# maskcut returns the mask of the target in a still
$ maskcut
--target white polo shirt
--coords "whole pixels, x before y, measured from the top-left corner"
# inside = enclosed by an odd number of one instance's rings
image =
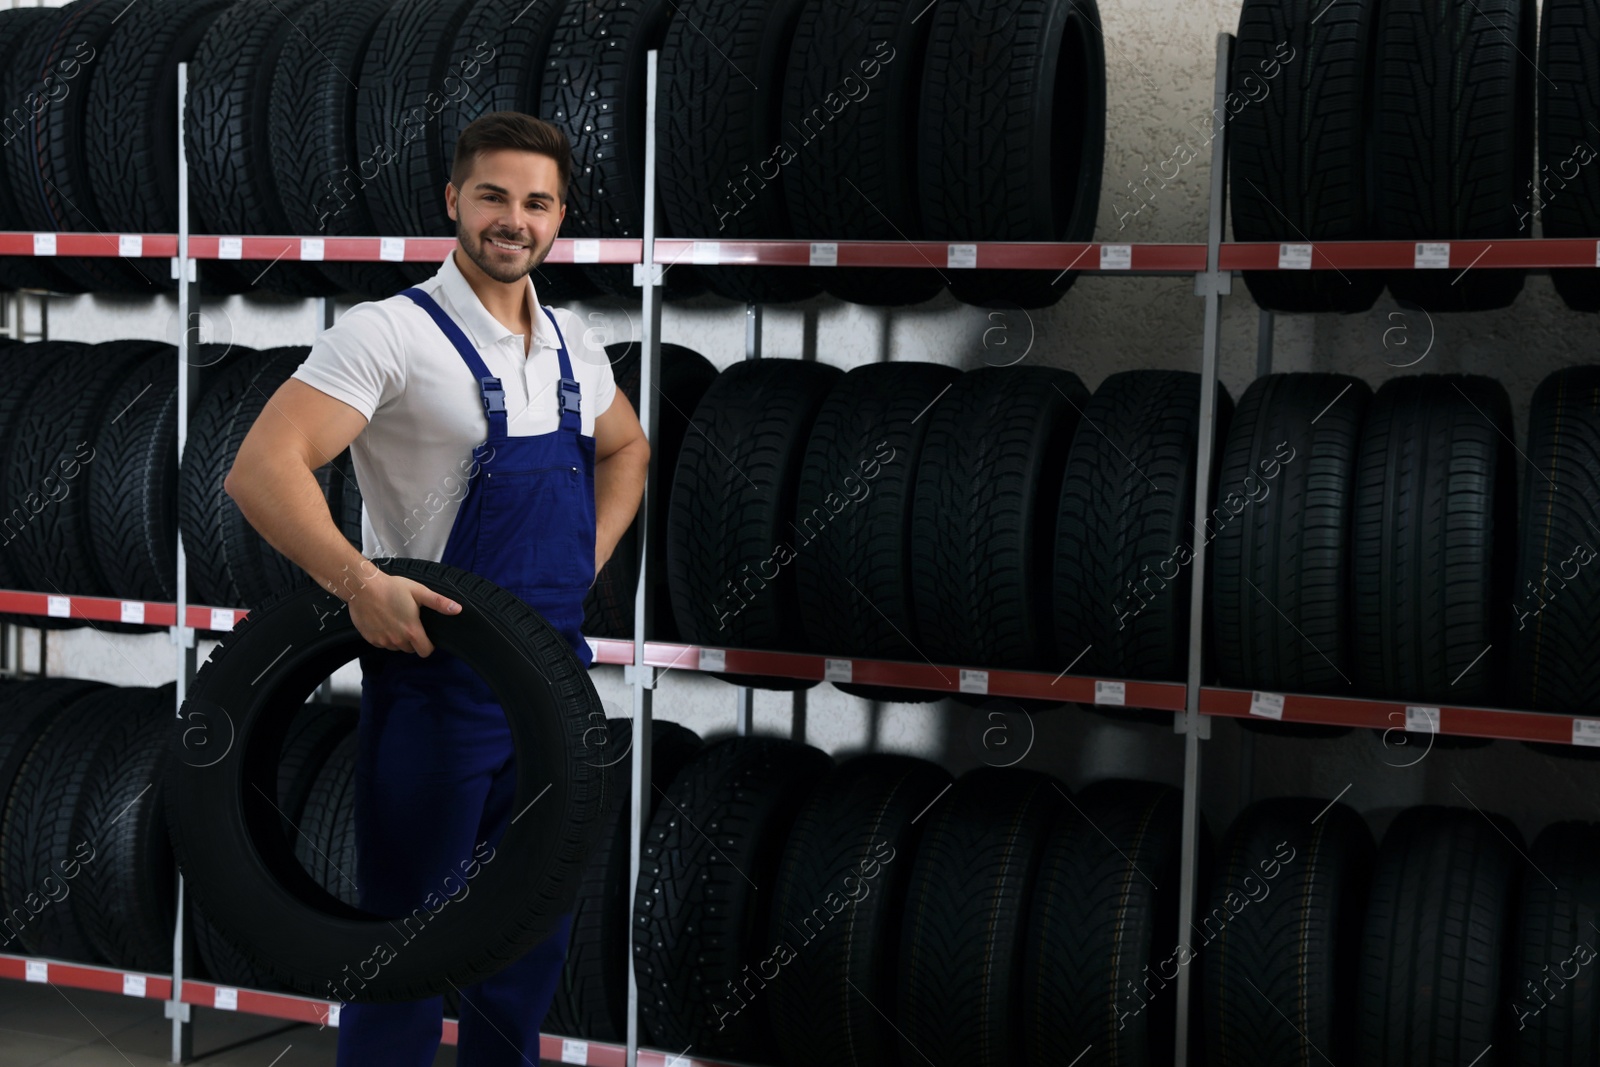
[[[350,447],[362,499],[362,551],[365,556],[399,556],[440,561],[473,468],[472,452],[487,436],[487,420],[477,379],[429,314],[403,294],[357,304],[318,337],[293,377],[355,408],[369,421]],[[558,430],[559,342],[529,277],[527,297],[534,324],[533,344],[525,356],[523,334],[514,334],[488,313],[450,255],[431,279],[419,284],[462,329],[491,374],[503,381],[510,436],[546,434]],[[590,335],[575,312],[557,307],[555,314],[568,348],[573,375],[581,389],[582,434],[593,436],[596,417],[609,407],[617,389],[603,343]]]

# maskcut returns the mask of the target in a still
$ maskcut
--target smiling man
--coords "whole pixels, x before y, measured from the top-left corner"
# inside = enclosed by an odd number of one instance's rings
[[[475,572],[518,595],[561,632],[585,667],[592,655],[580,632],[585,593],[639,509],[650,450],[630,402],[618,393],[604,348],[590,343],[575,313],[540,306],[530,273],[549,253],[564,217],[571,166],[570,145],[557,127],[518,112],[496,112],[473,121],[460,136],[444,197],[459,243],[431,280],[384,300],[359,304],[317,339],[304,363],[274,395],[243,443],[224,486],[264,538],[348,604],[352,622],[374,649],[364,656],[356,777],[357,887],[362,908],[389,915],[410,914],[444,873],[503,835],[515,789],[515,770],[506,716],[484,683],[461,660],[431,646],[420,611],[458,612],[461,606],[415,582],[378,572],[368,557],[391,555],[437,560]],[[487,980],[461,990],[458,1062],[464,1067],[539,1063],[539,1030],[564,964],[570,914],[546,941]],[[339,1067],[428,1067],[442,1037],[442,999],[415,1002],[349,1005],[340,1017]],[[349,446],[363,500],[363,552],[353,549],[336,527],[313,473]]]

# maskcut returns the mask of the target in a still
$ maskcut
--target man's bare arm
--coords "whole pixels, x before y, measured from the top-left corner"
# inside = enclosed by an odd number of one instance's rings
[[[651,450],[633,407],[626,395],[619,390],[605,413],[597,417],[595,425],[596,451],[595,491],[596,511],[596,573],[602,568],[633,521],[642,500]]]
[[[314,472],[345,450],[367,424],[358,410],[292,377],[275,392],[245,437],[223,486],[261,536],[328,590],[351,604],[351,620],[369,643],[381,648],[430,654],[433,647],[421,625],[418,605],[446,612],[460,611],[458,604],[416,582],[383,574],[346,540],[333,519]]]

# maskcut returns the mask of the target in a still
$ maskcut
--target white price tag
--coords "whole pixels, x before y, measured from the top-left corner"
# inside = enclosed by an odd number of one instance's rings
[[[325,244],[323,238],[311,238],[301,238],[300,245],[300,260],[305,261],[323,261],[325,253]]]
[[[1279,251],[1279,268],[1286,270],[1310,270],[1312,266],[1312,244],[1280,244]]]
[[[953,269],[975,269],[977,265],[977,246],[973,244],[950,244],[947,248],[947,267]]]
[[[49,981],[48,972],[48,965],[45,961],[29,960],[25,962],[25,981],[44,983]]]
[[[829,682],[840,682],[849,683],[853,681],[853,661],[848,659],[825,659],[825,680]]]
[[[233,609],[213,608],[210,613],[210,629],[216,631],[232,631],[235,620],[235,615]]]
[[[989,677],[987,670],[978,670],[960,669],[959,691],[965,693],[988,694]]]
[[[720,262],[720,241],[694,241],[692,249],[692,263],[698,265],[715,265]]]
[[[1420,242],[1415,245],[1414,267],[1418,269],[1435,269],[1448,268],[1450,264],[1450,243],[1430,243]]]
[[[1094,703],[1098,705],[1125,706],[1125,683],[1117,681],[1096,680]]]
[[[1406,728],[1408,732],[1431,733],[1436,735],[1439,731],[1440,709],[1436,707],[1417,707],[1407,706],[1406,711]]]
[[[380,239],[380,260],[400,262],[405,259],[405,238],[386,237]]]
[[[142,256],[142,234],[121,234],[118,240],[118,251],[121,256],[132,258],[138,258]]]
[[[336,1028],[339,1026],[342,1004],[338,1002],[334,1002],[329,1007],[327,1015],[327,1025]]]
[[[124,973],[123,978],[123,995],[143,998],[146,994],[146,976],[141,974],[134,974]]]
[[[120,618],[123,623],[142,624],[145,618],[145,604],[140,601],[131,601],[123,600],[120,605]]]
[[[691,1067],[691,1061],[687,1058],[680,1054],[668,1054],[664,1060],[664,1067]]]
[[[1250,715],[1278,720],[1283,718],[1284,702],[1285,698],[1282,694],[1252,691],[1251,698]]]
[[[574,263],[600,263],[600,241],[596,239],[576,239],[574,243]]]
[[[1574,718],[1572,722],[1572,743],[1579,746],[1600,747],[1600,720]]]
[[[1600,241],[1597,241],[1596,246],[1596,266],[1600,266]]]
[[[33,233],[33,247],[35,256],[55,256],[57,252],[57,235],[53,232]]]
[[[1131,270],[1131,245],[1111,244],[1101,245],[1099,269],[1104,270]]]
[[[701,648],[699,655],[699,669],[705,671],[722,671],[726,669],[725,651],[720,649],[709,649]]]
[[[70,617],[70,598],[66,596],[50,595],[47,599],[47,616],[54,617]]]
[[[560,1062],[567,1064],[587,1065],[588,1061],[588,1054],[589,1046],[587,1041],[563,1038],[562,1043]]]
[[[222,987],[217,987],[214,992],[214,1008],[222,1010],[236,1011],[238,1006],[237,1001],[238,990],[234,988]]]
[[[810,265],[816,267],[836,267],[838,262],[838,243],[822,243],[814,242],[810,244],[809,259]]]
[[[242,239],[237,237],[219,237],[218,242],[218,258],[226,260],[237,260],[242,259]]]

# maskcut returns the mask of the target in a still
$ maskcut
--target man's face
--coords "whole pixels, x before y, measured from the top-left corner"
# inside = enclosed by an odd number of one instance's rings
[[[546,155],[511,149],[497,149],[480,153],[460,190],[447,186],[447,210],[456,222],[458,240],[468,256],[484,273],[502,283],[514,283],[525,277],[548,256],[565,215],[565,205],[559,200],[559,170],[554,160]]]

